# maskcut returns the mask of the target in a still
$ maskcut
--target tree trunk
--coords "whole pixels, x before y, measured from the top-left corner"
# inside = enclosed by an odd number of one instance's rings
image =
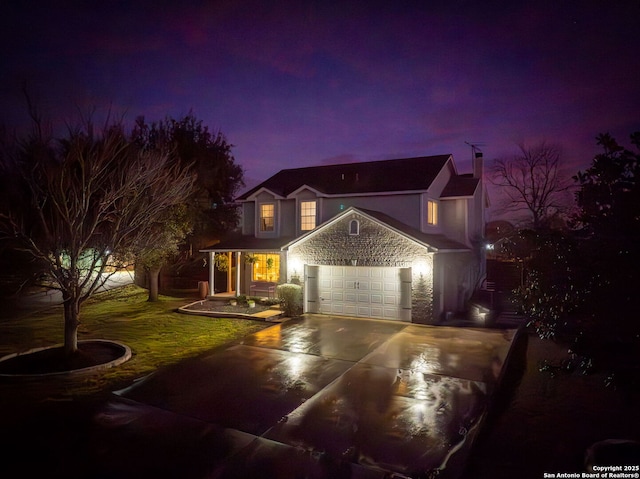
[[[64,351],[67,356],[71,355],[77,352],[78,348],[78,330],[80,322],[79,321],[79,303],[78,298],[69,298],[64,298]]]
[[[148,267],[149,283],[149,294],[148,301],[153,302],[158,301],[159,291],[159,278],[161,267]]]

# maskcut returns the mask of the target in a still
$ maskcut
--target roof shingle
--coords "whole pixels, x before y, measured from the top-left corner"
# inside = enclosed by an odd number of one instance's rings
[[[452,155],[438,155],[433,156],[331,165],[290,169],[284,169],[260,184],[241,195],[239,199],[243,201],[262,188],[284,197],[305,185],[325,194],[349,194],[404,191],[426,190]]]

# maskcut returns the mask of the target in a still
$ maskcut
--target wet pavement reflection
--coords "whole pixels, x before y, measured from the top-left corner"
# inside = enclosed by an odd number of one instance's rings
[[[294,352],[299,352],[331,358],[337,358],[349,361],[357,361],[383,344],[388,340],[390,335],[401,331],[407,327],[407,323],[399,323],[380,321],[371,321],[330,317],[310,316],[299,322],[287,322],[262,331],[248,337],[244,340],[243,344]]]
[[[516,330],[481,330],[413,325],[408,323],[316,316],[311,316],[277,325],[246,337],[241,343],[160,371],[118,394],[95,418],[95,465],[132,477],[146,470],[162,476],[174,466],[157,467],[173,458],[175,464],[183,464],[180,477],[318,477],[389,477],[393,474],[422,478],[435,471],[444,473],[439,477],[454,477],[460,472],[505,365]]]

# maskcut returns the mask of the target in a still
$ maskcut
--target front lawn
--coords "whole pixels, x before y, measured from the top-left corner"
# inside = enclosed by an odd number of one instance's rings
[[[189,299],[161,296],[159,302],[147,302],[148,291],[133,285],[98,294],[82,306],[79,339],[105,339],[117,341],[128,345],[132,351],[132,358],[125,363],[88,379],[73,381],[65,394],[72,397],[113,390],[128,386],[135,380],[148,374],[158,368],[204,352],[271,325],[267,323],[242,319],[203,317],[178,313],[175,309],[188,303]],[[39,347],[63,343],[63,319],[61,306],[50,310],[25,317],[0,320],[0,356]],[[2,392],[17,389],[7,384],[0,384]]]

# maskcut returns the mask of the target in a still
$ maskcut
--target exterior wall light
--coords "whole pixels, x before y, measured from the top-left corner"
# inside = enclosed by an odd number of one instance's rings
[[[417,274],[424,275],[430,275],[432,271],[431,266],[428,262],[424,261],[416,261],[418,262],[414,263],[413,268]]]
[[[297,257],[293,258],[289,258],[287,267],[288,271],[288,277],[292,279],[295,277],[299,279],[301,274],[303,273],[303,262]]]

